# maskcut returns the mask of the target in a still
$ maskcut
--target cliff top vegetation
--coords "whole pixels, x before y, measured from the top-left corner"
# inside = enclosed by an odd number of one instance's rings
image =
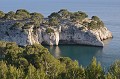
[[[36,28],[40,27],[41,23],[43,25],[48,25],[50,27],[54,26],[58,26],[64,22],[66,21],[78,24],[80,24],[84,27],[81,28],[85,28],[85,27],[89,29],[99,29],[100,27],[104,27],[104,23],[100,20],[100,18],[96,16],[92,16],[91,19],[89,19],[87,14],[85,12],[79,11],[75,12],[71,12],[66,9],[61,9],[60,11],[51,13],[46,19],[41,13],[39,13],[35,12],[31,13],[28,11],[24,9],[19,9],[15,12],[11,11],[7,13],[5,13],[2,11],[0,11],[0,20],[2,23],[2,20],[12,20],[17,22],[18,23],[19,21],[19,25],[23,25],[21,26],[17,26],[19,27],[23,27],[23,29],[25,28],[29,28],[29,27],[25,25],[32,23],[35,27]]]

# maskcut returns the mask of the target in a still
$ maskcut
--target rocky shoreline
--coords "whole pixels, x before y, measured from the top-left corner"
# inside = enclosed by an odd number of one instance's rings
[[[85,18],[81,21],[76,21],[74,22],[69,19],[71,18],[60,19],[58,25],[51,25],[44,23],[46,22],[50,19],[49,18],[45,18],[41,24],[35,28],[36,25],[31,23],[31,25],[29,20],[2,20],[1,18],[0,25],[0,40],[4,41],[15,42],[19,45],[22,46],[31,45],[35,43],[40,44],[45,43],[43,44],[51,45],[68,44],[76,44],[85,45],[100,46],[104,46],[103,40],[114,37],[112,35],[112,34],[103,24],[99,25],[99,28],[92,29],[88,27],[91,26],[90,23],[92,24],[92,20],[94,22],[94,27],[96,27],[95,24],[98,24],[98,22],[102,23],[101,22],[103,21],[98,21],[92,19],[86,18]],[[23,23],[29,23],[29,25],[27,27],[29,26],[29,28],[19,28],[23,26],[16,27],[18,26],[14,27],[13,26],[14,24],[19,22]],[[86,24],[87,22],[87,26]]]
[[[16,42],[18,45],[25,46],[29,44],[31,45],[35,43],[40,44],[43,42],[49,45],[59,45],[59,41],[63,41],[64,44],[82,44],[87,45],[100,46],[104,46],[104,43],[102,41],[109,38],[112,38],[112,33],[105,27],[99,28],[101,29],[94,30],[90,30],[86,29],[82,30],[80,30],[76,27],[80,27],[80,25],[71,25],[67,26],[67,25],[64,27],[65,24],[62,24],[58,27],[60,28],[55,28],[49,27],[55,31],[52,33],[46,33],[46,31],[44,30],[46,30],[45,26],[40,26],[40,27],[36,29],[36,33],[33,33],[33,29],[34,25],[31,25],[31,28],[27,29],[25,29],[25,32],[21,31],[21,30],[16,28],[16,29],[9,30],[11,29],[9,29],[12,25],[13,24],[15,23],[11,21],[8,22],[6,22],[1,26],[0,24],[0,40],[12,42]]]

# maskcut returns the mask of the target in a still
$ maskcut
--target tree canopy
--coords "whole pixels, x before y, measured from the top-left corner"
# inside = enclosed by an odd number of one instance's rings
[[[78,63],[76,60],[74,61],[67,57],[54,58],[50,53],[47,48],[46,48],[41,45],[35,44],[31,45],[27,45],[27,46],[22,48],[20,47],[15,43],[7,42],[2,42],[1,40],[0,44],[0,49],[0,50],[4,51],[2,52],[5,56],[5,57],[0,59],[0,79],[119,79],[120,77],[120,61],[117,61],[111,65],[109,71],[105,73],[104,69],[101,67],[100,63],[96,61],[96,58],[93,58],[90,64],[85,68],[81,66],[80,67]],[[1,49],[1,48],[5,48],[3,49]]]

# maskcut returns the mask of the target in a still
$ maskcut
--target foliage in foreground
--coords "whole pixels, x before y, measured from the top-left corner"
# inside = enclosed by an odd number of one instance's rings
[[[48,49],[45,48],[41,45],[36,44],[32,45],[29,45],[23,48],[19,47],[14,43],[12,43],[0,42],[0,53],[6,56],[2,58],[1,57],[0,64],[0,79],[120,79],[120,61],[117,61],[112,65],[111,66],[107,73],[106,74],[100,64],[99,62],[98,64],[95,58],[93,58],[91,64],[85,68],[84,69],[81,65],[80,67],[77,61],[74,61],[67,57],[62,57],[58,59],[54,58],[49,52]]]

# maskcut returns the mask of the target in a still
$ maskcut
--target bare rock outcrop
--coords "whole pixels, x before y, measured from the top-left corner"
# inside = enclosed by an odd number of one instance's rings
[[[59,43],[59,32],[55,31],[57,32],[51,33],[44,33],[43,38],[44,42],[49,45],[58,45]]]
[[[101,36],[96,36],[98,35],[93,32],[95,31],[91,31],[87,29],[84,29],[82,30],[78,28],[82,26],[83,25],[72,25],[74,24],[69,25],[71,24],[67,25],[64,27],[63,25],[62,28],[63,26],[62,31],[60,34],[60,41],[61,39],[63,43],[74,44],[80,44],[89,45],[100,46],[104,46],[104,45],[101,39],[100,40]],[[110,37],[112,36],[108,36],[108,38]],[[98,32],[97,32],[98,34],[100,33]]]
[[[34,29],[34,26],[36,25],[32,25],[28,26],[31,28],[24,29],[16,27],[12,27],[14,23],[18,22],[13,20],[12,20],[10,21],[5,21],[0,23],[0,40],[12,42],[16,42],[17,44],[22,46],[31,45],[35,43],[40,44],[44,42],[45,43],[49,45],[53,45],[66,44],[82,44],[87,45],[100,46],[104,46],[104,43],[102,41],[109,38],[113,37],[111,32],[105,27],[101,27],[98,29],[89,29],[83,25],[82,25],[79,23],[74,23],[68,20],[61,22],[62,23],[58,25],[60,26],[51,27],[44,25],[41,26],[41,24],[38,28]],[[54,31],[52,32],[47,33],[46,30],[48,27],[52,29]],[[92,21],[90,20],[86,19],[90,22]]]

